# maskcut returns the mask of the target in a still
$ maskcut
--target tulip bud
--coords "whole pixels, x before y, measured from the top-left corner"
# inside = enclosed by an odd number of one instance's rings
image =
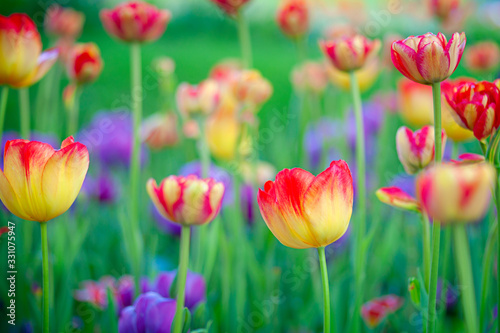
[[[142,1],[131,1],[120,4],[111,10],[107,9],[100,10],[100,18],[105,29],[110,35],[119,39],[125,42],[149,42],[157,40],[165,31],[168,23],[171,17],[171,13],[167,10],[161,10],[154,6]]]
[[[423,208],[430,217],[444,223],[474,222],[479,220],[485,213],[488,207],[496,173],[494,168],[487,163],[465,165],[457,164],[446,164],[433,166],[420,175],[417,180],[417,197]]]
[[[282,3],[278,9],[276,20],[277,20],[279,26],[284,34],[292,38],[299,38],[305,35],[309,27],[309,12],[306,0],[283,0]]]
[[[500,61],[500,49],[496,42],[488,41],[483,41],[485,42],[480,42],[468,48],[465,54],[465,64],[471,71],[480,72],[488,72],[493,71],[497,68]]]
[[[473,131],[474,135],[478,140],[482,141],[489,137],[500,125],[500,90],[497,85],[500,81],[499,79],[494,83],[485,81],[479,82],[473,82],[467,81],[462,83],[458,81],[452,88],[446,88],[448,92],[446,98],[451,109],[451,114],[457,123],[464,128]]]
[[[322,94],[326,88],[328,83],[328,79],[326,67],[324,63],[319,62],[307,61],[300,65],[295,67],[292,72],[291,79],[295,89],[300,92],[309,91],[315,94]]]
[[[179,140],[177,129],[177,116],[173,113],[156,113],[145,119],[141,127],[141,137],[143,142],[153,149],[162,149],[162,148],[175,146]]]
[[[48,50],[42,53],[41,37],[34,22],[26,14],[13,14],[7,17],[0,15],[0,39],[1,43],[0,52],[0,86],[7,85],[17,88],[26,87],[32,85],[41,79],[48,71],[57,60],[58,54],[58,50]]]
[[[396,135],[396,143],[399,160],[408,174],[414,174],[425,167],[434,160],[435,149],[434,127],[430,126],[426,126],[419,130],[413,132],[408,128],[403,126],[398,131]],[[442,147],[444,147],[446,142],[446,136],[444,131],[442,131],[441,139],[442,141]],[[441,152],[445,152],[443,148]]]
[[[238,13],[241,7],[242,7],[250,0],[209,0],[214,3],[220,8],[227,14],[231,16],[236,16]]]
[[[176,98],[178,108],[184,115],[197,115],[195,114],[208,115],[213,113],[220,103],[221,95],[220,88],[216,81],[209,79],[197,85],[192,85],[185,83],[180,84],[177,90]]]
[[[372,300],[364,304],[361,309],[361,315],[364,321],[368,327],[373,328],[379,325],[388,315],[393,313],[397,311],[403,304],[404,300],[398,296],[394,295],[387,295]]]
[[[67,72],[70,79],[80,85],[90,83],[96,80],[102,71],[103,63],[100,53],[100,51],[96,44],[92,43],[86,43],[84,44],[77,44],[70,50],[66,65]]]
[[[458,65],[463,54],[466,42],[466,38],[464,33],[454,33],[448,42],[446,38],[441,32],[437,36],[431,33],[415,37],[411,36],[403,40],[396,41],[392,44],[391,51],[391,56],[394,66],[405,76],[413,81],[424,84],[431,84],[443,81],[449,77],[454,72]]]
[[[459,0],[430,0],[430,7],[431,13],[437,17],[442,20],[446,20],[451,14],[452,12],[458,8],[459,4]]]
[[[330,40],[320,42],[320,47],[325,55],[338,70],[348,72],[362,68],[368,60],[374,57],[379,50],[381,45],[379,40],[370,40],[362,35],[358,34],[354,34],[352,35],[346,35]]]
[[[257,111],[261,105],[269,99],[273,92],[273,87],[267,79],[263,78],[260,72],[256,70],[244,70],[234,78],[233,89],[234,94],[237,100],[243,104],[252,111]]]
[[[267,182],[263,190],[259,190],[257,199],[262,217],[273,234],[283,245],[299,249],[324,247],[338,240],[347,230],[352,212],[353,198],[353,188],[352,177],[348,166],[343,160],[332,162],[328,168],[317,176],[299,168],[282,170],[276,176],[276,180]]]
[[[224,185],[212,179],[198,179],[194,174],[186,177],[180,176],[170,176],[164,179],[158,187],[156,180],[150,179],[147,183],[147,190],[150,197],[160,213],[166,218],[174,222],[185,226],[206,224],[212,221],[219,212],[224,192]]]
[[[71,8],[64,8],[58,5],[52,5],[47,11],[44,21],[44,25],[46,33],[49,35],[75,40],[80,35],[85,19],[84,14]]]
[[[379,200],[384,203],[400,209],[411,211],[420,212],[420,206],[416,199],[397,187],[388,187],[382,188],[376,191],[376,195]]]

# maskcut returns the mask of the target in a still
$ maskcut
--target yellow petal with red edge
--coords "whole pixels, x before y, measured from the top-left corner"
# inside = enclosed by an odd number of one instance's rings
[[[352,213],[353,203],[353,186],[351,173],[347,165],[344,161],[333,161],[327,169],[314,178],[304,195],[304,209],[305,215],[310,224],[310,229],[313,234],[318,246],[326,246],[332,243],[341,237],[347,230]]]
[[[0,169],[0,199],[7,209],[13,214],[24,220],[36,220],[27,214],[21,205],[18,197],[7,178],[6,178],[4,174]]]
[[[42,186],[47,212],[46,220],[52,219],[62,214],[69,209],[75,200],[80,190],[88,170],[89,162],[89,156],[87,148],[82,143],[70,143],[73,137],[69,137],[69,141],[65,140],[61,149],[55,152],[47,162],[43,171]]]
[[[166,210],[166,206],[162,203],[164,202],[162,197],[160,188],[158,188],[156,181],[153,179],[149,179],[146,186],[149,195],[159,213],[169,220],[173,219]]]
[[[375,192],[378,199],[382,202],[391,206],[405,210],[420,212],[420,206],[415,198],[412,197],[408,194],[399,188],[395,187],[388,187],[384,188],[381,188]]]

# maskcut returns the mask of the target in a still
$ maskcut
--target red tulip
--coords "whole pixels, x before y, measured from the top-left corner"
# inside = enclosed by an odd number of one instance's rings
[[[373,328],[379,325],[389,314],[393,313],[399,309],[403,304],[404,300],[400,297],[395,295],[388,295],[370,301],[366,303],[362,306],[361,313],[363,319],[369,328]]]
[[[130,1],[125,3],[121,4],[110,10],[106,9],[101,10],[100,17],[106,31],[111,35],[125,42],[149,42],[157,40],[165,31],[172,14],[167,10],[161,10],[154,6],[142,1]]]
[[[299,38],[306,34],[309,27],[309,12],[306,0],[284,0],[278,9],[276,20],[279,26],[284,34],[292,38]]]
[[[100,53],[100,51],[96,44],[92,43],[84,43],[76,45],[70,50],[66,65],[68,75],[70,79],[78,84],[86,84],[95,81],[102,71],[103,63]]]
[[[385,188],[380,188],[376,193],[377,198],[382,202],[391,206],[405,210],[415,211],[420,212],[420,206],[417,200],[407,193],[397,187],[387,187]]]
[[[416,82],[424,84],[430,84],[443,81],[449,77],[456,69],[460,61],[465,48],[466,40],[465,34],[454,33],[448,42],[446,38],[441,32],[437,36],[431,33],[427,34],[415,37],[411,36],[403,40],[396,41],[392,44],[391,51],[391,56],[394,66],[406,77]]]
[[[227,14],[232,16],[236,16],[241,8],[242,7],[250,0],[210,0],[214,3],[220,7]]]
[[[84,14],[71,8],[64,8],[58,5],[52,5],[47,11],[44,22],[45,30],[47,34],[72,40],[76,39],[80,35],[84,22],[85,18]]]

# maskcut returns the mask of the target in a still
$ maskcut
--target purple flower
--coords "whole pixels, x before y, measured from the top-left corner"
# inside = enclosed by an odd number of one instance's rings
[[[101,203],[111,203],[115,202],[118,198],[119,194],[120,184],[114,180],[112,176],[108,172],[104,171],[99,174],[97,178],[87,175],[85,179],[84,183],[81,190],[91,198]]]
[[[342,123],[323,116],[319,121],[308,124],[304,138],[303,145],[308,157],[309,164],[312,169],[319,169],[322,157],[325,146],[327,149],[326,163],[330,164],[329,161],[334,160],[338,153],[331,144],[334,139],[341,138],[344,134]]]
[[[173,236],[180,236],[182,227],[181,225],[173,222],[163,216],[154,205],[151,205],[150,211],[155,220],[158,227],[158,228],[164,232]]]
[[[243,184],[240,190],[241,208],[243,212],[243,215],[246,219],[249,224],[253,224],[255,220],[254,211],[254,206],[255,202],[256,194],[251,184]]]
[[[233,194],[232,179],[230,174],[224,169],[211,164],[208,171],[208,177],[215,179],[215,180],[223,183],[225,188],[223,200],[224,205],[233,203]],[[194,161],[184,165],[180,170],[179,174],[183,176],[187,176],[191,174],[201,177],[202,169],[200,161]]]
[[[191,310],[195,308],[198,304],[205,301],[206,297],[206,284],[204,279],[202,275],[188,271],[186,280],[185,293],[185,306]],[[163,272],[158,275],[154,284],[154,288],[153,290],[162,296],[167,297],[171,297],[170,290],[175,279],[177,271],[171,271],[167,272]]]
[[[119,333],[171,333],[171,327],[176,311],[176,300],[165,298],[154,292],[148,292],[139,296],[133,305],[127,307],[120,313],[119,324]]]
[[[97,159],[100,164],[105,167],[120,166],[129,167],[132,152],[133,136],[133,127],[132,118],[130,112],[121,110],[115,111],[102,111],[96,114],[90,124],[81,130],[77,135],[77,141],[86,145],[89,151],[91,158]],[[141,145],[141,164],[143,165],[147,158],[146,145]]]
[[[132,276],[124,276],[120,278],[116,284],[115,296],[116,300],[116,305],[119,313],[124,308],[133,304],[135,289],[134,280]]]
[[[442,279],[438,279],[437,286],[437,294],[438,296],[436,300],[436,304],[438,307],[441,303],[441,301],[440,296],[444,296],[444,304],[447,310],[451,309],[451,308],[457,304],[458,300],[459,293],[458,292],[452,285],[445,281],[444,284],[446,287],[446,295],[440,295],[442,294],[443,286],[443,281]]]

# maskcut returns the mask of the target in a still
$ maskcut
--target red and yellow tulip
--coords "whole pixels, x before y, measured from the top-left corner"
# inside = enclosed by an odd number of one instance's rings
[[[89,155],[86,147],[82,143],[74,142],[73,137],[69,137],[61,143],[61,150],[55,150],[48,144],[36,141],[18,140],[8,141],[5,147],[4,170],[0,172],[0,199],[10,212],[22,219],[40,222],[46,222],[64,213],[74,202],[80,190],[89,166]]]
[[[472,71],[479,72],[486,72],[494,70],[499,67],[500,59],[500,49],[496,42],[490,41],[484,41],[476,44],[468,48],[465,54],[465,63],[466,67]]]
[[[461,59],[466,43],[466,38],[464,33],[454,33],[448,42],[446,38],[441,32],[436,35],[429,33],[419,36],[411,36],[403,40],[396,41],[392,44],[391,51],[391,56],[394,66],[405,76],[411,80],[423,84],[431,84],[443,81],[449,77],[456,69]]]
[[[489,163],[476,163],[474,164],[444,164],[434,166],[428,169],[419,176],[416,184],[417,198],[423,208],[430,217],[443,223],[474,222],[478,221],[485,213],[488,207],[496,173],[494,168]]]
[[[397,187],[385,187],[380,189],[376,191],[376,195],[379,200],[384,203],[391,206],[405,210],[420,212],[420,206],[417,200],[407,193]]]
[[[424,168],[434,160],[435,150],[434,126],[426,126],[414,132],[408,128],[403,126],[398,131],[396,135],[396,145],[399,159],[405,170],[409,174],[414,174]],[[444,148],[446,141],[446,135],[443,129],[441,136],[442,146]],[[443,148],[442,153],[445,152]]]
[[[111,10],[107,9],[100,10],[100,18],[105,29],[110,35],[119,39],[125,42],[137,42],[141,43],[155,41],[165,32],[167,25],[171,17],[171,13],[167,10],[162,10],[152,5],[142,1],[131,1],[120,4]]]
[[[221,97],[221,93],[219,85],[215,80],[208,79],[197,85],[191,85],[187,83],[181,83],[177,89],[176,96],[177,105],[180,112],[186,115],[195,115],[197,114],[208,115],[214,112],[220,103]]]
[[[47,34],[49,35],[75,40],[81,33],[85,18],[84,14],[71,8],[64,8],[58,5],[52,5],[47,11],[44,21],[44,27]]]
[[[80,85],[90,83],[95,81],[102,71],[103,63],[100,53],[100,51],[96,44],[92,43],[81,43],[76,45],[70,50],[66,65],[67,72],[70,80]]]
[[[279,26],[283,33],[288,36],[296,39],[301,37],[305,35],[309,28],[309,11],[308,6],[306,0],[283,0],[281,4],[278,9],[276,19]]]
[[[180,176],[170,176],[166,178],[158,185],[154,179],[150,179],[147,183],[147,191],[155,206],[162,215],[173,222],[185,226],[206,224],[212,221],[216,216],[220,209],[224,192],[224,185],[212,179],[200,179],[194,175],[190,175],[186,177]]]
[[[53,64],[57,61],[58,53],[56,49],[50,49],[42,53],[42,45],[40,35],[34,22],[27,15],[15,13],[7,17],[0,15],[0,85],[8,85],[15,88],[20,88],[32,85],[38,81],[46,74]]]
[[[326,246],[334,242],[344,234],[348,227],[352,212],[353,202],[353,188],[352,177],[348,165],[343,160],[332,162],[328,168],[317,176],[299,168],[285,169],[277,173],[275,181],[268,181],[265,185],[263,190],[259,190],[258,201],[261,214],[265,222],[273,234],[283,245],[293,248],[301,249],[306,248],[318,248]]]

